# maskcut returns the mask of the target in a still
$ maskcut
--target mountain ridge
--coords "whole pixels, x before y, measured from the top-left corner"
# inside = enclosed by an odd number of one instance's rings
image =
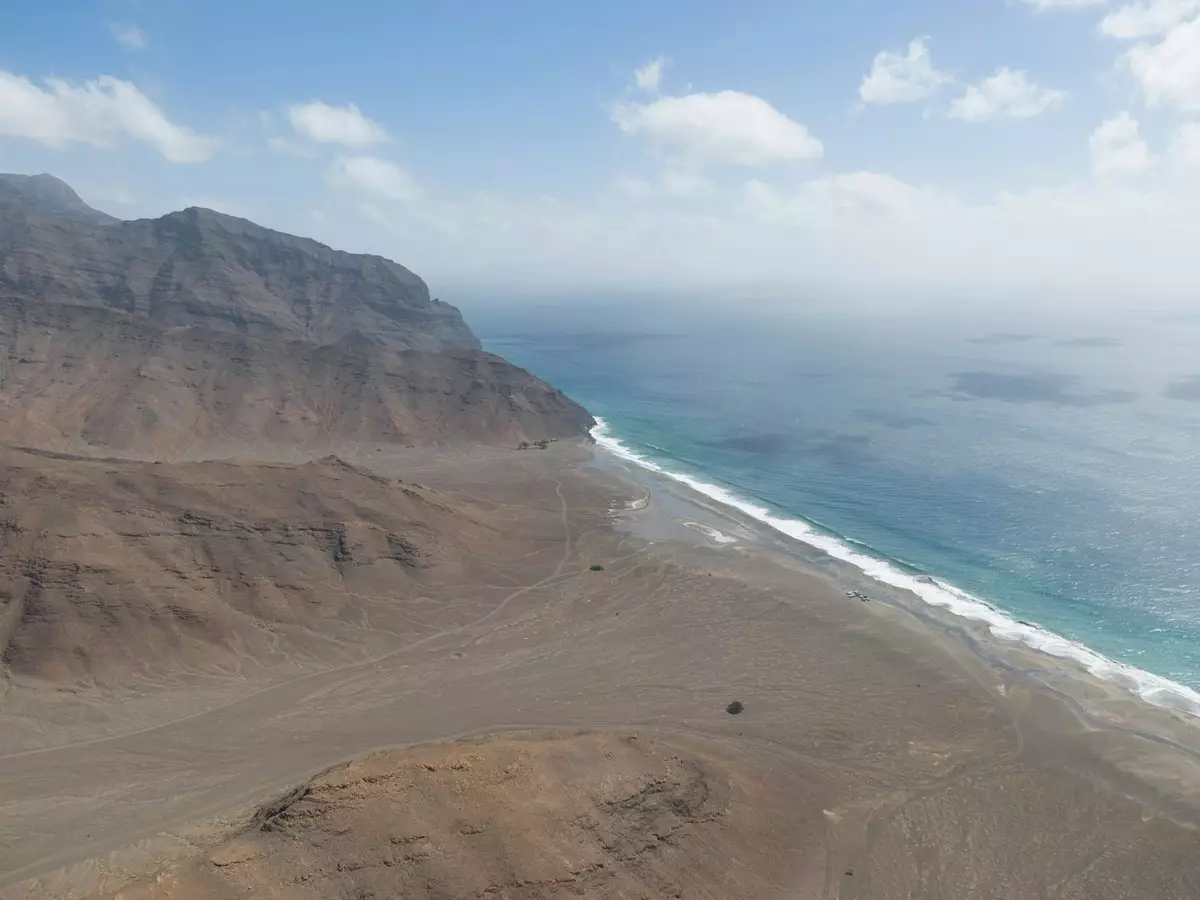
[[[149,318],[167,327],[203,323],[220,330],[329,343],[356,329],[382,344],[428,350],[481,347],[456,308],[431,297],[426,282],[406,268],[382,257],[335,250],[314,240],[275,231],[242,219],[195,206],[156,218],[96,225],[46,212],[38,204],[10,198],[0,206],[0,299],[21,298],[83,306],[102,306]]]
[[[36,208],[49,215],[95,225],[110,225],[122,220],[94,208],[85,203],[70,185],[50,174],[23,175],[10,173],[0,173],[0,203],[22,203]]]
[[[293,459],[295,447],[335,447],[342,441],[412,444],[513,443],[584,435],[594,421],[581,407],[527,372],[485,351],[456,308],[432,297],[425,282],[406,267],[382,257],[335,250],[312,239],[267,229],[247,220],[195,206],[160,217],[98,225],[47,212],[44,192],[0,195],[0,400],[10,412],[0,421],[0,442],[92,455],[127,454],[137,458],[193,459],[200,455]]]

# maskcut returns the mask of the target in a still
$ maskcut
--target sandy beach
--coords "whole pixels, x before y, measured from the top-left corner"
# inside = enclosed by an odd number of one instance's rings
[[[15,684],[0,705],[0,895],[9,900],[109,897],[372,897],[402,885],[408,897],[664,896],[961,899],[965,898],[1193,898],[1200,895],[1200,767],[1196,719],[1144,705],[1119,688],[978,629],[776,539],[676,488],[630,471],[581,444],[562,443],[544,451],[346,453],[348,463],[424,485],[486,514],[506,535],[505,549],[425,595],[412,631],[379,638],[337,662],[230,677],[206,672],[131,689],[53,690]]]

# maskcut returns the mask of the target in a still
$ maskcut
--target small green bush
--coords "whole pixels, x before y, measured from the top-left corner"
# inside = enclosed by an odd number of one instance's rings
[[[737,715],[743,712],[745,708],[744,704],[739,700],[735,700],[728,704],[726,708],[726,712],[731,715]]]
[[[599,571],[603,571],[604,567],[598,564],[594,564],[590,566],[590,571],[598,572]]]

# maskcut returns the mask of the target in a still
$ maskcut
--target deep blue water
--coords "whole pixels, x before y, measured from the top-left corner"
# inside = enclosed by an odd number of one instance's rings
[[[722,487],[777,516],[803,518],[883,559],[900,561],[1107,656],[1200,689],[1200,379],[1200,319],[1159,314],[967,314],[765,311],[735,303],[720,307],[658,302],[575,300],[552,303],[466,303],[464,309],[487,347],[556,384],[605,420],[626,447],[659,465]]]

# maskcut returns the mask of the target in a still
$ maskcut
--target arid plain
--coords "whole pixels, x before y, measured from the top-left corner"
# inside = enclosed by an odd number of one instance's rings
[[[363,564],[363,590],[327,601],[344,627],[338,637],[276,659],[268,646],[218,673],[180,671],[131,689],[69,691],[13,686],[5,699],[6,754],[0,759],[0,860],[5,898],[92,897],[483,897],[650,896],[905,898],[1181,898],[1197,896],[1195,797],[1161,785],[1195,778],[1194,759],[1181,749],[1081,718],[1066,701],[980,660],[970,649],[892,604],[849,601],[837,584],[755,549],[650,541],[636,533],[637,519],[662,515],[653,500],[638,512],[626,509],[637,492],[582,445],[562,443],[546,451],[372,454],[375,470],[334,462],[282,470],[280,477],[337,478],[324,495],[362,504],[390,489],[399,469],[461,526],[442,532],[421,584],[387,595]],[[746,705],[740,716],[725,711],[735,698]]]

